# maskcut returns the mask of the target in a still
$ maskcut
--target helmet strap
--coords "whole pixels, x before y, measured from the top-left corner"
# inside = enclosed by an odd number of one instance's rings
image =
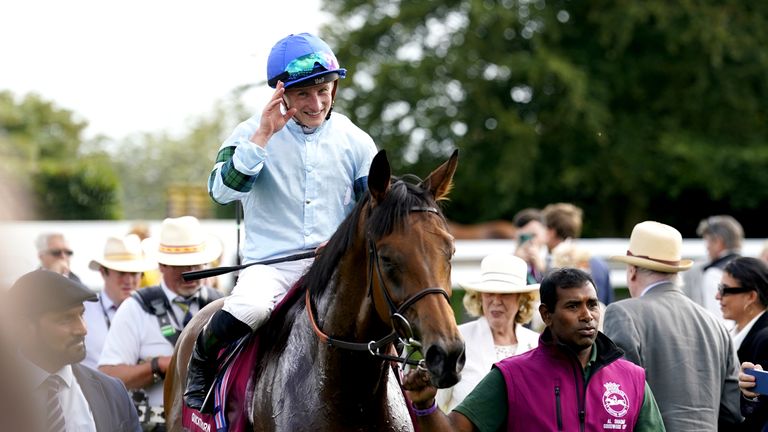
[[[332,91],[332,99],[331,106],[326,117],[326,120],[329,120],[333,111],[334,106],[336,98],[336,93],[338,88],[338,84],[339,80],[337,78],[333,83],[334,85]]]

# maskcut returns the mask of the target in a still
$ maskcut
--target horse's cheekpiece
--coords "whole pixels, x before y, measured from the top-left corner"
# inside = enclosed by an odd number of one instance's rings
[[[390,313],[390,322],[392,326],[392,332],[378,340],[372,340],[367,343],[346,342],[326,335],[319,327],[314,316],[309,291],[306,294],[306,307],[310,321],[316,334],[320,340],[331,346],[354,351],[368,351],[371,355],[386,360],[419,367],[426,371],[426,362],[420,352],[421,343],[415,339],[411,324],[404,315],[405,311],[427,295],[432,294],[442,294],[450,304],[450,297],[444,289],[437,287],[425,288],[403,301],[400,305],[396,305],[383,278],[377,247],[369,234],[369,260],[368,277],[369,283],[368,290],[369,296],[374,299],[373,290],[374,281],[373,270],[375,266],[378,281],[387,303]],[[382,353],[381,349],[388,346],[396,340],[400,341],[403,345],[411,347],[411,355],[401,357]],[[442,214],[434,207],[411,207],[410,212],[430,212],[438,215]],[[414,355],[418,352],[419,356]]]

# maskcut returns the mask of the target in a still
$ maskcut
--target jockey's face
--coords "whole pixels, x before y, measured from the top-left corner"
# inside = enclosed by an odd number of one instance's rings
[[[287,108],[296,108],[297,111],[294,117],[299,123],[305,126],[313,128],[320,126],[326,118],[332,106],[335,91],[336,81],[311,86],[295,88],[288,88],[285,92],[284,97],[284,101]]]

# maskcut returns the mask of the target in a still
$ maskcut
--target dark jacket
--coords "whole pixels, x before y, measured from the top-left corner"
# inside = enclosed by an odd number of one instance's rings
[[[738,349],[737,353],[740,363],[747,361],[756,364],[760,364],[764,368],[768,368],[768,313],[764,313],[755,323],[748,333]],[[740,430],[747,432],[758,431],[762,431],[768,424],[768,396],[762,394],[759,398],[759,401],[755,402],[749,400],[742,396],[741,399],[741,412],[745,417],[745,421]]]

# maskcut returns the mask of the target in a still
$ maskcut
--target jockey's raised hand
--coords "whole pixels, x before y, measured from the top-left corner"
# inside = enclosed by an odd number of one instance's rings
[[[283,96],[285,92],[285,86],[282,81],[278,81],[275,91],[270,100],[265,107],[262,113],[259,127],[251,137],[250,141],[264,148],[272,135],[284,127],[287,122],[293,117],[297,110],[295,107],[288,109],[284,114],[281,109],[283,102]]]

